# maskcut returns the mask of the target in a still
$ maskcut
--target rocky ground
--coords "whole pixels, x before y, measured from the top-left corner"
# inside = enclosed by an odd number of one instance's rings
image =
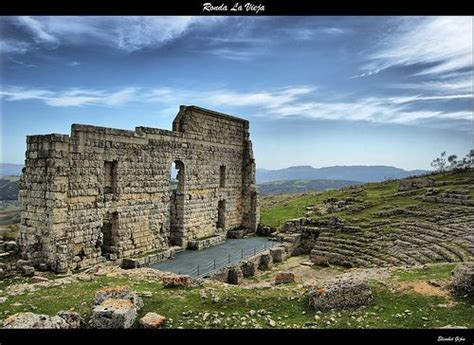
[[[0,283],[0,317],[3,327],[96,328],[374,328],[386,327],[395,328],[473,327],[471,302],[468,298],[469,291],[463,295],[452,293],[449,286],[456,264],[439,264],[406,268],[358,268],[322,267],[310,264],[308,254],[289,258],[252,277],[242,279],[241,285],[232,285],[213,280],[197,280],[173,275],[147,268],[126,270],[116,267],[97,267],[77,274],[60,277],[38,271],[34,277],[8,278]],[[355,304],[348,296],[358,296]],[[278,284],[274,283],[280,278],[285,278]]]

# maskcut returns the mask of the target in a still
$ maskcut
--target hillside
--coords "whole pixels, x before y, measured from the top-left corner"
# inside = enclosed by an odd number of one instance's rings
[[[361,182],[354,181],[338,180],[308,180],[301,179],[295,180],[274,181],[262,183],[257,185],[257,190],[259,194],[263,196],[267,195],[284,194],[297,193],[301,193],[315,190],[320,191],[332,189],[337,189],[353,185],[361,184]]]
[[[295,166],[284,169],[276,170],[256,169],[256,177],[257,183],[272,181],[302,179],[314,180],[315,179],[346,180],[364,182],[380,182],[389,179],[395,179],[404,178],[410,176],[419,175],[429,172],[425,170],[415,170],[409,171],[389,166],[336,166],[320,168],[314,168],[310,166]]]
[[[0,201],[5,201],[16,200],[18,199],[19,187],[19,177],[15,176],[6,176],[0,179]]]
[[[294,196],[284,195],[264,197],[260,198],[261,212],[261,223],[270,226],[279,226],[289,219],[306,216],[311,222],[311,228],[320,233],[311,255],[326,257],[331,263],[349,266],[374,266],[422,264],[432,262],[449,262],[471,260],[474,247],[474,236],[471,231],[474,220],[474,168],[466,171],[434,174],[422,178],[366,184],[334,191],[304,193]]]

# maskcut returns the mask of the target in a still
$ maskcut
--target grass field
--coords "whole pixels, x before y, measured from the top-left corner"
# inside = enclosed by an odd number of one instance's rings
[[[102,276],[96,277],[91,281],[80,281],[55,287],[44,288],[14,296],[7,296],[7,301],[0,305],[0,318],[22,311],[30,311],[52,315],[61,310],[73,310],[78,312],[86,319],[90,318],[94,292],[103,287],[128,285],[141,294],[145,305],[138,315],[142,316],[147,312],[155,312],[165,316],[171,320],[166,327],[175,328],[271,328],[270,319],[274,321],[276,328],[431,328],[452,325],[474,327],[472,317],[473,307],[466,301],[453,299],[450,295],[435,295],[408,291],[400,292],[392,287],[408,279],[413,282],[424,282],[428,278],[449,279],[453,264],[432,265],[426,270],[414,270],[398,271],[385,283],[371,282],[375,300],[367,307],[355,310],[318,312],[309,307],[305,289],[300,285],[294,284],[268,289],[249,289],[238,286],[225,286],[207,282],[204,287],[169,289],[165,289],[160,282],[154,280],[131,278],[123,276],[112,277]],[[0,288],[5,289],[7,286],[20,281],[7,280],[0,282]],[[5,295],[5,290],[0,290],[0,296]],[[208,298],[201,298],[202,293],[207,294]]]

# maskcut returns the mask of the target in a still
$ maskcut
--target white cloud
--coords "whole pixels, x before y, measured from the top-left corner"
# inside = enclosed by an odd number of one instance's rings
[[[399,29],[394,33],[373,53],[369,57],[369,62],[361,69],[365,72],[358,76],[368,76],[390,67],[420,64],[433,64],[433,66],[426,67],[415,75],[437,75],[451,72],[466,68],[472,68],[472,38],[473,22],[472,17],[460,17],[414,17],[404,20]]]
[[[35,42],[39,44],[48,44],[50,48],[61,44],[105,44],[124,51],[132,52],[146,48],[159,47],[184,35],[195,25],[204,26],[209,26],[226,19],[224,17],[168,16],[161,17],[137,16],[105,16],[95,17],[89,16],[85,17],[77,16],[71,17],[67,16],[33,17],[15,17],[14,24],[29,32]]]
[[[455,93],[473,93],[473,85],[474,81],[472,77],[472,73],[467,74],[463,74],[461,78],[456,78],[440,79],[415,83],[408,83],[388,85],[387,88],[408,89],[414,89],[420,91],[424,91],[433,92],[438,94]]]
[[[0,41],[0,53],[5,54],[11,54],[9,53],[18,54],[24,54],[30,50],[31,48],[31,44],[22,41],[6,39],[7,38],[2,38]]]
[[[45,31],[44,25],[38,20],[31,17],[25,16],[21,16],[17,18],[19,25],[27,29],[31,33],[34,40],[39,43],[58,44],[58,39],[54,35],[49,33]]]
[[[43,89],[31,89],[15,87],[8,87],[1,91],[0,92],[0,96],[7,101],[39,100],[50,106],[57,107],[83,106],[90,105],[96,105],[117,106],[133,100],[135,98],[137,90],[136,88],[127,88],[117,91],[92,90],[76,88],[70,89],[60,92],[55,92]]]
[[[381,97],[369,97],[358,99],[352,101],[328,100],[321,101],[322,97],[317,94],[318,88],[313,86],[304,85],[257,92],[242,92],[226,89],[207,90],[199,91],[164,87],[149,89],[128,87],[117,90],[101,90],[74,88],[56,92],[42,89],[32,89],[13,87],[7,87],[0,95],[7,101],[39,100],[50,106],[57,107],[96,106],[116,106],[125,104],[129,102],[151,102],[160,104],[166,111],[177,104],[198,104],[208,107],[247,108],[248,111],[257,115],[275,119],[296,117],[301,118],[333,120],[364,121],[376,123],[422,125],[427,125],[426,121],[435,121],[440,122],[436,126],[441,127],[453,120],[461,121],[463,125],[472,120],[472,111],[446,111],[427,109],[418,106],[420,102],[433,101],[443,101],[463,98],[472,100],[473,94],[416,95]]]

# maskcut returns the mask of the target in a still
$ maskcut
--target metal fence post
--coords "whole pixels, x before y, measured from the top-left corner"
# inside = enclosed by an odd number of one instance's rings
[[[256,247],[254,247],[254,255],[256,255]]]
[[[228,263],[230,263],[230,252],[228,255]]]
[[[245,258],[244,257],[244,251],[242,247],[241,252],[241,259]]]
[[[213,264],[215,270],[216,268],[216,260],[214,257],[214,263]]]
[[[200,273],[200,268],[198,264],[197,266],[197,273],[198,277]]]

